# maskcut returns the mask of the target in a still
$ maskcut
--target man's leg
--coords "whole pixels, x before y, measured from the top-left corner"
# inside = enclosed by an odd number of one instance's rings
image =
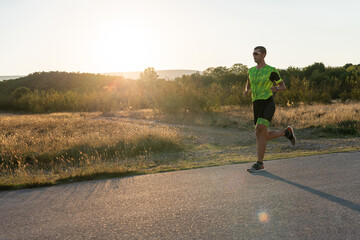
[[[256,136],[257,148],[258,162],[261,162],[262,164],[264,157],[266,148],[266,144],[268,132],[266,125],[261,124],[257,124],[256,127]]]
[[[281,130],[271,130],[269,131],[268,132],[267,141],[277,138],[285,136],[285,131]]]
[[[275,130],[268,131],[267,126],[263,124],[257,124],[256,127],[256,134],[257,148],[258,158],[258,162],[263,162],[264,157],[266,148],[266,142],[273,139],[285,136],[285,131],[278,130],[274,131]]]

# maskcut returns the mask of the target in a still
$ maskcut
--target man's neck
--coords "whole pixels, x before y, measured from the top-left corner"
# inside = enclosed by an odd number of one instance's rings
[[[266,66],[267,64],[266,65],[265,61],[261,62],[257,64],[257,69],[260,69]]]

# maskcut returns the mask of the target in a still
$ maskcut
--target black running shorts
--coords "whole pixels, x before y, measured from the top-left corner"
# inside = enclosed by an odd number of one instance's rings
[[[267,126],[268,127],[269,127],[273,116],[275,112],[275,104],[273,96],[271,96],[271,97],[265,100],[255,100],[253,103],[254,118],[254,122],[255,126],[258,124],[262,124]]]

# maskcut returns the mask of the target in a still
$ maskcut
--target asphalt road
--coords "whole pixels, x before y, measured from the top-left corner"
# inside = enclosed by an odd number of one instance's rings
[[[252,164],[242,164],[165,173],[99,181],[93,181],[35,189],[0,192],[0,239],[360,239],[360,152],[343,153],[270,161],[266,163],[267,172],[252,174],[245,171]]]

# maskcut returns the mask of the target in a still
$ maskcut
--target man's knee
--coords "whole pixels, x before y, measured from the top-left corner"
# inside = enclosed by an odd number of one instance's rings
[[[256,135],[261,134],[267,130],[267,129],[266,125],[261,124],[257,124],[255,130],[256,128],[256,134],[258,134]]]

